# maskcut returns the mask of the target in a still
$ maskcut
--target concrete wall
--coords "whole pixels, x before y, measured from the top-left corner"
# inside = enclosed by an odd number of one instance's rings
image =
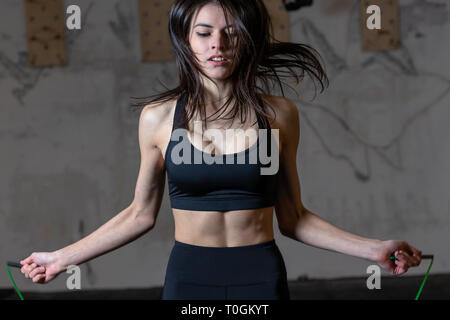
[[[436,257],[432,272],[448,272],[450,263],[449,243],[450,132],[448,128],[450,93],[450,72],[448,35],[450,31],[447,1],[401,1],[402,50],[374,53],[362,52],[360,48],[358,0],[317,0],[313,6],[291,14],[292,41],[310,43],[322,53],[331,81],[330,89],[313,100],[309,81],[299,88],[306,93],[299,98],[287,88],[287,96],[296,102],[300,112],[301,138],[298,155],[298,165],[304,203],[310,210],[339,227],[362,236],[381,239],[404,239],[425,253],[434,253]],[[175,63],[141,63],[137,1],[78,0],[65,2],[65,6],[76,3],[82,8],[83,22],[82,31],[67,31],[69,64],[64,67],[33,69],[27,66],[23,1],[1,0],[0,7],[0,250],[1,265],[0,288],[12,287],[3,261],[22,259],[34,251],[53,251],[74,242],[93,231],[123,209],[132,201],[140,160],[137,132],[139,114],[128,110],[129,97],[149,95],[163,89],[158,83],[158,79],[171,88],[177,83]],[[118,288],[159,286],[163,284],[165,270],[173,240],[174,224],[166,191],[156,226],[152,231],[130,244],[82,265],[82,288]],[[316,278],[364,276],[370,261],[307,246],[280,235],[275,223],[276,240],[285,258],[289,279],[305,276]],[[23,290],[65,290],[66,273],[45,286],[34,284],[14,269],[16,284]],[[408,274],[422,274],[427,270],[425,263],[418,268],[411,269]]]

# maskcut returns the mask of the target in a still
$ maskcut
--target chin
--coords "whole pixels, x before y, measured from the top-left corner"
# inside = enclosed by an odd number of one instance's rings
[[[223,72],[224,73],[211,73],[207,75],[212,79],[217,80],[225,80],[229,75],[228,71],[227,73]]]

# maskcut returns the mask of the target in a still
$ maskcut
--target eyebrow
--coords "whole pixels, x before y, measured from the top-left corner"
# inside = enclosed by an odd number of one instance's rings
[[[194,27],[194,28],[200,26],[206,27],[209,28],[213,28],[213,26],[203,23],[199,23],[198,25],[197,23]],[[227,25],[224,29],[235,26],[233,25]]]

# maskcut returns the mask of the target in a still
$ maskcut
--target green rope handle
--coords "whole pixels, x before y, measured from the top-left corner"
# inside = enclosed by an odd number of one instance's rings
[[[415,298],[415,300],[418,300],[419,298],[426,281],[428,277],[428,275],[434,260],[434,255],[424,255],[423,254],[422,259],[431,259],[431,261],[427,271],[421,285],[419,290]],[[397,260],[394,254],[393,254],[390,256],[390,260]]]
[[[24,299],[16,285],[10,271],[9,266],[10,265],[7,265],[7,269],[11,280],[13,284],[15,289],[19,296],[21,300],[25,300]]]

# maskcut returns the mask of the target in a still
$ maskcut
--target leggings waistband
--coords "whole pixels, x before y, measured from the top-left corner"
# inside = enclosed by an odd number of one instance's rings
[[[252,250],[258,248],[270,247],[275,246],[275,239],[272,239],[272,240],[260,243],[249,245],[240,246],[226,247],[220,247],[202,246],[190,244],[182,242],[175,240],[174,245],[175,246],[194,249],[210,251],[233,251]]]

